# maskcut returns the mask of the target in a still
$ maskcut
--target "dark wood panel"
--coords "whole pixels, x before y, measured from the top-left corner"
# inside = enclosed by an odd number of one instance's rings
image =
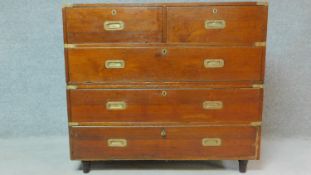
[[[254,89],[231,89],[209,90],[165,90],[166,94],[164,97],[162,90],[112,90],[73,90],[69,91],[70,99],[71,122],[157,122],[208,122],[212,123],[227,122],[254,122],[261,121],[262,90]],[[110,110],[106,109],[106,102],[123,101],[127,104],[126,110]],[[203,109],[203,101],[220,101],[224,104],[222,109]]]
[[[140,82],[145,81],[152,82],[163,81],[161,82],[180,81],[262,81],[262,56],[264,51],[264,47],[192,47],[188,48],[182,47],[166,47],[168,53],[164,56],[161,52],[163,48],[159,47],[137,47],[109,48],[90,48],[68,49],[68,59],[69,83],[77,83],[90,82],[94,83],[109,82]],[[224,67],[216,68],[206,68],[204,65],[204,59],[220,59],[224,61]],[[109,69],[105,67],[106,60],[123,60],[126,66],[122,69]]]
[[[207,7],[168,7],[167,17],[168,23],[168,42],[182,42],[207,43],[205,42],[214,43],[229,43],[236,44],[241,43],[253,45],[256,42],[261,42],[266,41],[267,19],[267,6],[209,6]],[[205,29],[205,20],[223,20],[227,23],[224,29]]]
[[[68,43],[98,43],[107,42],[109,43],[114,42],[147,43],[158,42],[162,42],[162,9],[157,7],[104,7],[100,8],[66,8],[66,21],[67,35]],[[115,31],[108,31],[104,29],[104,21],[120,21],[124,22],[124,29]],[[116,14],[112,15],[112,10],[116,10]]]
[[[157,160],[162,159],[166,160],[170,159],[187,160],[203,160],[212,159],[216,160],[227,159],[239,159],[243,160],[256,159],[257,154],[258,142],[257,134],[258,128],[254,127],[230,127],[226,126],[222,127],[170,127],[166,128],[158,127],[141,127],[137,128],[133,127],[129,128],[107,127],[71,127],[71,158],[75,160],[117,160],[121,159],[144,160]],[[127,139],[127,147],[109,147],[107,143],[108,139]],[[202,146],[202,138],[217,138],[221,139],[221,144],[218,146]],[[166,132],[166,136],[165,138],[160,135],[164,128]]]

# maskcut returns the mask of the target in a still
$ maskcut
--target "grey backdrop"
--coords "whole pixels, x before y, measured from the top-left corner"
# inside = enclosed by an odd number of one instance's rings
[[[61,1],[41,0],[0,0],[0,137],[11,137],[57,135],[67,135],[67,129],[64,62],[63,55],[62,25],[61,12]],[[310,118],[311,108],[311,57],[311,0],[294,1],[290,0],[270,0],[267,58],[265,99],[264,110],[264,135],[281,136],[285,137],[294,136],[311,136],[311,122]],[[71,0],[71,2],[174,2],[172,1],[147,1],[77,1]]]

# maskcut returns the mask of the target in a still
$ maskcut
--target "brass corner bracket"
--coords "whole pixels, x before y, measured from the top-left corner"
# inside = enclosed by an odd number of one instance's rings
[[[254,45],[256,47],[265,47],[266,46],[266,42],[255,42]]]
[[[66,88],[68,90],[73,90],[78,89],[78,86],[76,85],[67,85]]]
[[[74,44],[64,44],[64,48],[75,48],[78,47]]]
[[[253,122],[249,124],[254,127],[258,127],[262,125],[262,122]]]
[[[269,4],[267,0],[263,0],[261,1],[257,1],[257,5],[260,6],[268,6]]]
[[[262,84],[254,84],[253,83],[252,88],[259,89],[263,89],[264,87],[264,85]]]
[[[70,126],[79,126],[79,123],[75,122],[69,122],[68,125],[68,126],[72,127]]]
[[[65,3],[63,5],[62,3],[62,8],[71,7],[75,6],[73,4]]]

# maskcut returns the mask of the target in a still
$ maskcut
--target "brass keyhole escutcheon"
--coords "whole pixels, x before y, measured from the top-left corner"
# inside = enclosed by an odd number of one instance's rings
[[[113,9],[111,13],[112,13],[113,16],[117,15],[117,10]]]
[[[217,8],[213,8],[212,12],[214,13],[212,14],[217,14],[218,13],[218,9]]]
[[[167,91],[162,91],[161,94],[161,96],[167,96]]]
[[[161,136],[162,138],[166,138],[167,134],[165,129],[163,128],[161,132]]]
[[[168,54],[168,50],[166,49],[162,49],[161,53],[162,53],[163,56],[166,56]]]

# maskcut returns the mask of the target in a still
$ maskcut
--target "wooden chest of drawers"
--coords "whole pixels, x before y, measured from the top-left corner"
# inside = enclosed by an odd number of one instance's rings
[[[104,160],[239,160],[241,172],[245,172],[247,160],[259,160],[265,59],[265,51],[268,5],[263,2],[216,2],[210,3],[123,4],[77,4],[64,6],[63,10],[68,112],[70,138],[71,160],[82,160],[84,172],[90,171],[90,161]]]

